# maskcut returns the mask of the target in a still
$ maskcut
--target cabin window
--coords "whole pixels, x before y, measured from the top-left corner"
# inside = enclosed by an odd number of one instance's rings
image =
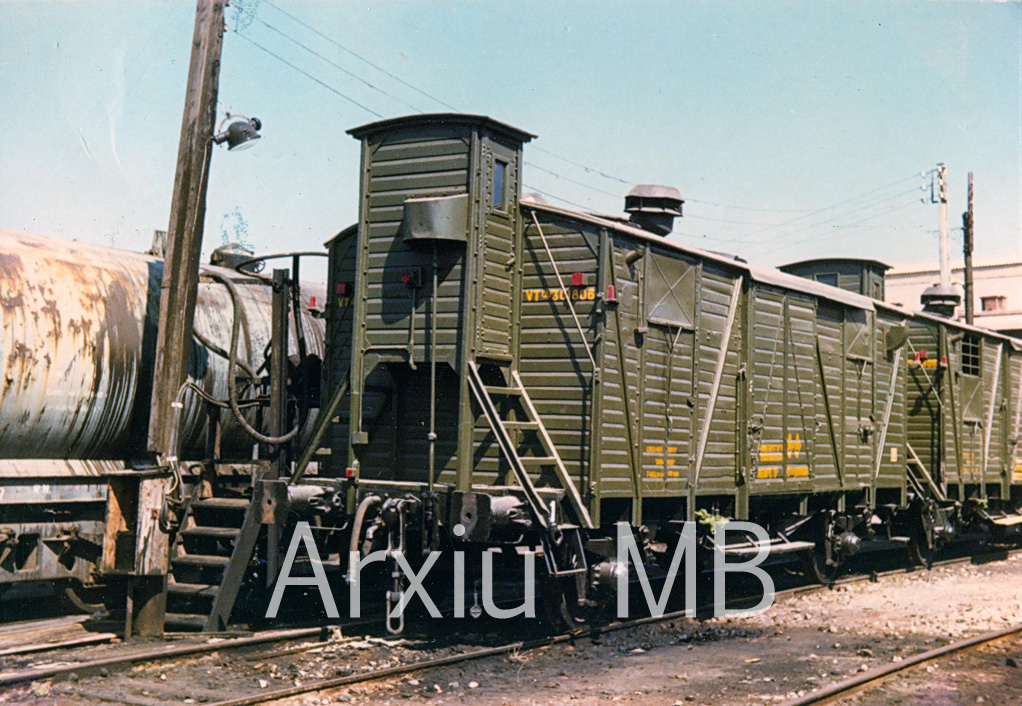
[[[495,160],[493,174],[493,186],[491,204],[494,210],[506,211],[506,175],[508,163],[500,160]]]
[[[647,320],[651,323],[656,324],[693,328],[695,319],[697,266],[692,263],[677,256],[650,251],[647,258],[646,285],[645,299]]]
[[[962,340],[961,347],[961,372],[966,375],[979,376],[981,368],[981,361],[982,343],[980,337],[974,334],[965,334]]]
[[[820,273],[815,275],[816,281],[829,286],[836,287],[838,286],[838,274],[834,273]]]

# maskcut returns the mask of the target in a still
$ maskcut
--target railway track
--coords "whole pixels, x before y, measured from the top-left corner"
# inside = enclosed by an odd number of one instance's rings
[[[296,696],[385,679],[419,673],[446,666],[514,653],[518,653],[561,644],[568,644],[580,639],[595,637],[599,635],[692,616],[686,611],[676,611],[657,617],[649,617],[613,623],[593,629],[531,641],[517,641],[501,646],[476,650],[464,653],[381,670],[366,674],[352,675],[308,683],[303,685],[248,695],[211,704],[210,706],[253,706]],[[826,585],[803,586],[779,591],[775,594],[775,601],[841,586],[919,571],[926,567],[915,567],[847,577]],[[962,557],[933,563],[931,568],[974,562],[978,563],[988,559],[1005,558],[1022,552],[1022,550],[1012,550],[971,557]],[[729,602],[732,607],[737,607],[749,598],[738,598]],[[713,605],[703,605],[700,610],[712,610]]]
[[[313,627],[271,631],[252,635],[198,641],[188,640],[181,644],[137,647],[127,652],[99,658],[14,671],[0,674],[0,690],[51,680],[73,679],[131,669],[143,665],[265,646],[274,648],[245,656],[246,661],[266,660],[343,643],[330,639],[328,628]],[[536,639],[518,640],[496,646],[476,649],[353,674],[309,681],[285,688],[264,690],[221,701],[204,701],[213,706],[247,706],[272,702],[296,696],[425,672],[447,666],[515,653],[523,653],[671,620],[692,617],[688,611],[674,611],[658,617],[648,617],[612,623],[592,629]],[[848,576],[827,585],[797,586],[775,592],[775,602],[832,588],[916,572],[925,567],[917,567]],[[935,562],[932,568],[968,563],[986,563],[1022,553],[1022,548],[961,557]],[[757,599],[738,596],[728,601],[730,607],[738,607]],[[59,640],[51,645],[52,650],[75,646]],[[713,605],[698,606],[697,613],[711,613]],[[11,654],[39,653],[45,650],[41,648]],[[303,640],[303,644],[284,647],[280,645]],[[127,699],[123,703],[147,703],[142,701]],[[110,695],[109,701],[117,703],[117,696]],[[357,627],[366,627],[370,623],[359,623]],[[915,663],[906,660],[906,668]]]
[[[1018,635],[1022,635],[1022,624],[1007,629],[985,633],[972,638],[933,649],[892,664],[865,672],[860,675],[782,704],[782,706],[809,706],[839,703],[843,700],[872,686],[899,674],[944,657],[975,650],[994,642]]]

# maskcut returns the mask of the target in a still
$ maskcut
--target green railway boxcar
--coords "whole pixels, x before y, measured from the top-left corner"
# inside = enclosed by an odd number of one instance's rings
[[[1020,497],[1018,468],[1020,420],[1022,402],[1020,342],[991,332],[930,315],[915,315],[911,321],[908,342],[908,406],[907,415],[909,463],[908,476],[920,486],[920,494],[930,497],[927,526],[945,527],[981,525],[1000,533],[1017,524],[1012,513],[1018,508]],[[947,539],[932,531],[924,547],[930,552]]]
[[[1017,342],[908,312],[861,294],[882,292],[883,264],[818,260],[845,278],[844,289],[815,276],[812,262],[794,268],[803,278],[666,239],[684,202],[673,188],[640,186],[626,197],[627,216],[617,217],[561,208],[521,194],[522,150],[532,135],[486,117],[444,114],[386,120],[350,131],[362,144],[360,222],[329,241],[330,271],[324,406],[333,413],[318,483],[340,489],[353,547],[396,546],[409,526],[425,547],[455,540],[462,547],[540,547],[565,612],[594,602],[586,596],[615,573],[610,541],[625,522],[652,558],[669,555],[684,522],[729,518],[756,522],[768,531],[771,554],[803,556],[815,577],[827,581],[862,541],[912,543],[917,558],[925,559],[966,504],[975,517],[1002,521],[1020,498],[1019,428],[1022,355]],[[744,556],[762,544],[740,536],[723,551]]]
[[[443,115],[393,119],[351,131],[364,144],[360,222],[331,241],[328,392],[350,378],[350,392],[334,423],[328,468],[356,479],[350,507],[372,493],[429,491],[444,523],[462,523],[471,538],[489,542],[500,535],[509,514],[491,508],[516,506],[517,529],[566,523],[592,534],[608,533],[620,520],[658,534],[702,513],[757,521],[774,531],[774,552],[818,550],[831,569],[858,546],[855,537],[873,535],[876,507],[905,507],[905,367],[901,348],[907,314],[860,295],[665,240],[683,202],[674,190],[643,186],[629,195],[630,219],[574,211],[519,197],[522,147],[531,135],[484,117]]]

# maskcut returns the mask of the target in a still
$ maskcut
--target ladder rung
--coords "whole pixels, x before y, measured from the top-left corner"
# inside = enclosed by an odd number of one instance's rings
[[[215,585],[187,583],[175,583],[168,583],[167,589],[169,593],[173,594],[197,597],[205,596],[214,597],[219,590],[219,586]]]
[[[208,498],[200,500],[193,501],[191,505],[192,508],[216,510],[246,510],[252,502],[248,499],[242,498]]]
[[[546,465],[552,465],[556,464],[557,460],[555,457],[549,456],[547,457],[520,457],[520,459],[523,464]]]
[[[504,421],[503,423],[505,427],[509,429],[528,430],[539,430],[540,426],[538,422],[534,421]]]
[[[226,567],[231,559],[225,556],[209,555],[188,554],[171,559],[172,564],[188,565],[204,567]]]
[[[484,390],[490,395],[505,396],[514,396],[522,394],[522,389],[517,387],[484,386]]]
[[[214,537],[220,539],[234,539],[238,537],[240,533],[240,529],[231,527],[197,526],[181,530],[180,533],[185,536]]]

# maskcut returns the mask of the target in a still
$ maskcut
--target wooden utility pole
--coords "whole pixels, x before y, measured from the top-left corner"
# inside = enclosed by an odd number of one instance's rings
[[[198,0],[167,241],[163,274],[148,443],[149,450],[157,455],[159,466],[177,464],[177,450],[169,447],[172,427],[175,422],[175,399],[189,369],[209,166],[215,122],[224,17],[227,0]],[[151,525],[153,513],[159,511],[162,494],[140,494],[138,512],[139,526],[133,596],[136,613],[135,626],[139,634],[149,635],[162,633],[165,615],[166,587],[169,559],[166,537],[159,529],[143,533],[143,519]]]
[[[969,171],[968,178],[967,211],[962,214],[963,226],[964,283],[965,311],[966,323],[970,325],[974,324],[974,301],[972,255],[974,242],[973,237],[973,174]]]

